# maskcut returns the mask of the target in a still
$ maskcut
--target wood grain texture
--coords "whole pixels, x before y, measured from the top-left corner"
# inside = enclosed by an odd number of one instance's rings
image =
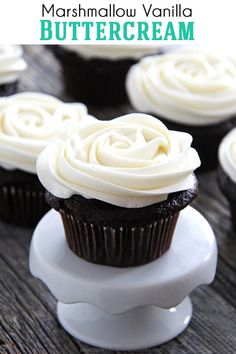
[[[44,285],[30,274],[28,267],[28,256],[32,230],[22,229],[0,223],[0,354],[74,354],[78,353],[89,354],[115,354],[115,352],[96,348],[80,343],[66,333],[58,323],[55,310],[56,303],[54,298]],[[228,205],[217,185],[215,172],[199,175],[201,191],[193,206],[201,212],[211,224],[215,232],[219,248],[219,259],[216,279],[212,285],[199,287],[191,296],[194,308],[193,317],[190,325],[184,333],[174,340],[157,348],[139,351],[143,354],[230,354],[236,353],[236,237],[230,231],[230,217]],[[60,67],[50,50],[39,46],[25,47],[25,57],[29,64],[26,74],[22,76],[19,86],[19,91],[40,91],[54,95],[67,101],[71,99],[64,93]],[[107,110],[97,111],[89,107],[90,112],[101,119],[108,119],[132,111],[129,106],[115,111],[111,109]],[[121,352],[126,354],[132,352]]]

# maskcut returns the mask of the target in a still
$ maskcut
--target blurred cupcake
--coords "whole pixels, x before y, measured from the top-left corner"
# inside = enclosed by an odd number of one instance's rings
[[[156,47],[144,45],[139,46],[95,45],[65,45],[53,47],[56,56],[61,62],[64,78],[66,90],[73,98],[85,103],[97,106],[109,106],[127,103],[127,96],[125,88],[125,79],[129,68],[145,55],[157,53],[160,49]]]
[[[40,180],[48,192],[46,198],[50,205],[60,213],[64,226],[67,242],[72,251],[85,260],[95,263],[121,267],[136,266],[150,262],[161,256],[169,249],[180,210],[184,208],[196,197],[198,190],[198,184],[193,172],[201,164],[197,153],[191,146],[192,139],[189,134],[170,131],[157,119],[143,114],[131,114],[108,121],[96,121],[76,131],[66,140],[59,140],[51,144],[41,153],[37,162],[37,172]]]
[[[88,120],[86,107],[81,104],[66,104],[59,100],[51,96],[37,93],[23,93],[0,99],[0,219],[7,222],[19,225],[29,226],[35,224],[39,219],[48,209],[44,196],[44,190],[38,180],[36,173],[36,160],[39,154],[45,147],[48,143],[52,141],[62,132],[69,135],[74,124],[82,123]]]
[[[219,185],[222,191],[229,203],[230,208],[231,212],[231,216],[232,224],[234,232],[236,232],[236,128],[232,129],[222,141],[219,148],[219,162],[220,166],[218,170],[218,179]]]
[[[200,49],[191,49],[187,50],[180,50],[160,56],[154,56],[145,58],[131,68],[128,74],[127,81],[127,89],[131,104],[138,111],[151,113],[162,120],[169,129],[189,132],[193,137],[193,147],[197,148],[200,156],[203,170],[215,168],[218,162],[217,157],[218,146],[224,135],[232,128],[233,124],[232,120],[236,115],[236,60],[228,58],[222,55],[216,55]]]
[[[27,67],[26,63],[23,58],[23,51],[20,46],[12,45],[0,45],[0,96],[7,96],[17,92],[17,85],[20,75]]]

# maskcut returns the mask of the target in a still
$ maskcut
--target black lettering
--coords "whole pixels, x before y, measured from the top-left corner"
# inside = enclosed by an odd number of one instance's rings
[[[54,18],[54,5],[53,3],[49,9],[48,10],[44,4],[42,4],[42,17],[46,16],[45,15],[45,13],[50,14],[52,12],[51,16],[52,15]]]
[[[148,17],[150,13],[152,8],[152,4],[150,5],[148,10],[146,9],[145,4],[142,4],[144,11],[146,16]]]

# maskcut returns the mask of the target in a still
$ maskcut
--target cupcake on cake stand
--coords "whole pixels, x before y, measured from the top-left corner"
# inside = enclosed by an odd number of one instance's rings
[[[198,285],[211,283],[215,276],[217,257],[217,248],[215,238],[212,230],[205,218],[193,208],[188,207],[181,212],[170,250],[157,260],[142,266],[126,268],[120,268],[98,265],[87,262],[76,256],[69,248],[66,243],[63,226],[59,214],[53,210],[47,213],[39,223],[34,233],[30,251],[30,267],[32,274],[42,280],[58,300],[57,307],[57,314],[59,321],[66,330],[77,339],[98,347],[116,350],[131,350],[142,349],[159,345],[176,337],[188,326],[192,315],[192,305],[188,296]]]
[[[192,306],[188,295],[199,285],[209,283],[213,280],[216,268],[217,250],[214,235],[207,221],[196,211],[188,206],[197,195],[198,185],[193,172],[201,164],[197,152],[191,148],[191,137],[185,133],[171,132],[159,121],[151,116],[140,114],[132,114],[106,122],[96,121],[75,132],[65,140],[61,139],[47,147],[38,159],[37,170],[40,179],[47,191],[46,198],[49,203],[57,211],[50,211],[39,223],[34,233],[30,254],[30,264],[31,272],[45,283],[58,300],[57,312],[59,321],[66,330],[76,338],[92,345],[104,348],[119,350],[141,349],[158,345],[172,339],[184,330],[190,321],[192,313]],[[175,228],[180,211],[180,217]]]

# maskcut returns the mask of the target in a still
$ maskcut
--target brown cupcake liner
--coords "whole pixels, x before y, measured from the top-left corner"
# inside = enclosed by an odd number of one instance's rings
[[[131,59],[113,60],[92,58],[94,59],[85,59],[77,53],[65,50],[59,46],[54,46],[54,53],[59,60],[61,65],[64,81],[65,88],[68,94],[75,99],[88,105],[93,105],[99,107],[103,107],[124,104],[128,103],[128,98],[125,87],[125,81],[128,70],[132,65],[136,63],[136,60]]]
[[[20,226],[34,226],[49,209],[44,196],[44,190],[39,190],[30,188],[30,187],[11,184],[7,184],[0,187],[0,217],[1,221]]]
[[[125,267],[136,266],[148,263],[162,256],[170,247],[179,214],[179,212],[171,216],[166,217],[149,224],[141,226],[129,227],[115,226],[115,227],[91,224],[82,221],[65,211],[61,209],[59,211],[62,218],[67,242],[71,250],[80,257],[88,261],[93,263],[119,267]]]
[[[235,184],[225,172],[221,166],[219,166],[217,176],[218,183],[221,190],[223,194],[228,202],[231,215],[232,230],[236,233],[236,191]]]
[[[232,228],[235,233],[236,233],[236,201],[234,202],[230,202],[230,208],[231,216]]]
[[[0,85],[0,96],[9,96],[16,93],[17,91],[18,83],[16,80],[16,82],[5,84]]]

